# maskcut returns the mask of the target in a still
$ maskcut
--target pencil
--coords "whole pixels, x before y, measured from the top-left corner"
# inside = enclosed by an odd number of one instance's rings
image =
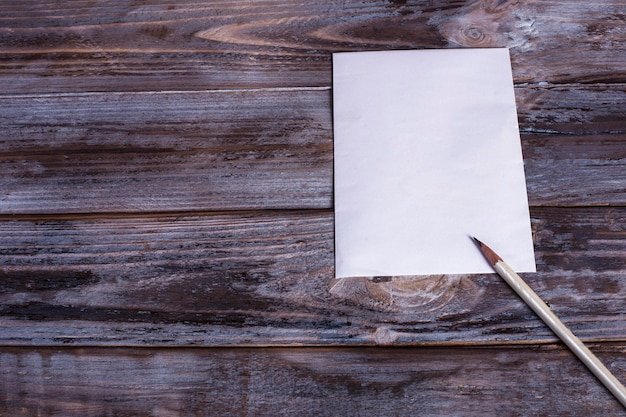
[[[522,279],[519,275],[498,256],[493,250],[476,238],[472,237],[485,257],[494,269],[525,302],[573,352],[607,388],[624,407],[626,407],[626,389],[600,361],[561,321],[550,309],[547,305]]]

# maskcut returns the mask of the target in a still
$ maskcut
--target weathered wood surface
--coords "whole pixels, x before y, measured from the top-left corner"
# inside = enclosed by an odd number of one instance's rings
[[[172,1],[168,0],[99,2],[81,0],[69,2],[41,1],[35,2],[3,2],[0,8],[0,90],[12,93],[74,91],[137,91],[258,87],[329,86],[331,81],[331,61],[329,52],[379,49],[465,47],[510,47],[512,52],[514,75],[517,82],[583,83],[626,82],[626,57],[615,50],[624,50],[626,39],[626,15],[623,0],[581,1],[570,0],[400,1],[327,0],[311,2],[238,0],[225,2]]]
[[[108,415],[157,416],[295,416],[486,416],[623,416],[621,407],[572,354],[561,346],[548,345],[539,347],[476,348],[360,349],[348,348],[208,349],[25,349],[5,348],[0,353],[0,413],[12,416],[58,415],[87,417]],[[623,344],[591,345],[592,350],[622,379],[626,378],[626,357]]]
[[[333,279],[333,227],[331,211],[280,212],[219,214],[209,216],[144,218],[5,220],[1,225],[3,232],[0,242],[0,318],[3,324],[0,344],[174,345],[409,344],[537,342],[554,341],[554,336],[496,275],[399,277],[384,279]],[[532,215],[539,274],[529,274],[527,280],[573,330],[586,340],[626,340],[624,293],[626,289],[626,240],[626,208],[535,208]]]
[[[621,379],[625,381],[626,293],[626,10],[624,0],[445,0],[247,1],[212,2],[123,0],[114,2],[36,0],[0,2],[0,414],[15,416],[70,415],[487,415],[618,415],[619,405],[546,328],[496,275],[333,279],[331,52],[415,48],[510,47],[539,272],[525,277]]]
[[[0,172],[0,213],[152,212],[294,208],[332,208],[332,126],[331,93],[330,89],[266,90],[114,94],[110,93],[0,96]],[[585,205],[626,204],[626,87],[587,86],[520,87],[516,90],[522,134],[530,204],[535,205]]]
[[[0,98],[0,122],[4,128],[1,135],[0,166],[4,174],[0,180],[0,211],[4,213],[193,211],[233,209],[309,208],[330,207],[332,192],[332,129],[329,91],[254,91],[118,94],[78,94]]]

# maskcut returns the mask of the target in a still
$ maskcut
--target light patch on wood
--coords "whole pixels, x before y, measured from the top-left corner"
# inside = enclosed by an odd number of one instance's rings
[[[333,296],[349,300],[361,306],[380,311],[416,310],[421,313],[432,312],[453,304],[454,300],[460,296],[464,298],[473,299],[481,293],[481,289],[466,276],[456,275],[436,275],[432,276],[412,276],[378,277],[374,278],[362,277],[336,279],[329,290]]]
[[[236,23],[200,30],[194,34],[195,37],[214,42],[220,42],[238,44],[260,46],[277,46],[285,48],[302,48],[302,41],[298,39],[299,32],[294,32],[293,28],[312,20],[308,17],[290,16],[275,19],[261,20],[245,23]],[[276,32],[284,34],[282,36],[276,36]],[[267,31],[269,27],[274,28],[273,31]]]
[[[375,332],[373,336],[376,344],[383,346],[392,345],[398,338],[398,334],[392,330],[387,327],[379,327]]]
[[[466,47],[502,47],[515,48],[525,51],[534,49],[533,39],[537,37],[534,19],[525,16],[523,9],[515,1],[497,5],[486,5],[480,2],[473,3],[461,9],[459,13],[444,23],[439,22],[440,32],[449,42]]]

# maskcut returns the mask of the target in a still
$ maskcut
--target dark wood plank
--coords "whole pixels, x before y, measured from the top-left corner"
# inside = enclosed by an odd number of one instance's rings
[[[534,206],[552,206],[565,205],[574,206],[597,205],[623,205],[626,201],[626,134],[570,135],[529,135],[523,134],[523,150],[527,188],[530,204]]]
[[[150,212],[290,208],[332,208],[332,136],[331,93],[330,89],[285,89],[173,93],[79,94],[17,96],[0,96],[0,172],[0,213]],[[626,91],[623,86],[570,86],[566,87],[521,87],[516,89],[527,171],[529,197],[531,205],[581,205],[626,204],[626,182],[623,174],[626,169]]]
[[[243,345],[344,344],[391,345],[406,344],[542,342],[556,340],[552,334],[495,274],[464,276],[393,277],[382,279],[355,278],[338,281],[333,280],[333,234],[332,211],[300,211],[217,214],[191,217],[161,217],[6,220],[1,223],[0,252],[0,344],[27,345]],[[621,340],[626,338],[626,307],[622,296],[626,291],[626,239],[626,208],[536,208],[532,213],[539,273],[526,275],[527,280],[569,326],[584,340]]]
[[[332,195],[332,132],[329,90],[325,89],[289,90],[277,91],[220,91],[187,93],[81,94],[0,98],[0,124],[3,128],[0,138],[0,213],[130,212],[274,208],[317,208],[330,206]]]
[[[560,346],[549,345],[500,348],[416,348],[230,349],[28,349],[0,348],[0,413],[18,417],[34,416],[173,415],[270,416],[314,415],[319,416],[402,416],[413,415],[436,416],[616,416],[624,414],[621,406],[570,352]],[[590,346],[620,380],[626,379],[626,362],[623,343]]]
[[[3,2],[0,7],[0,80],[3,92],[138,91],[247,87],[312,86],[330,86],[331,52],[381,49],[463,47],[510,47],[512,52],[515,80],[523,83],[626,82],[626,60],[623,27],[626,19],[622,0],[583,2],[577,0],[431,1],[366,1],[362,0],[301,2],[283,1],[236,1],[203,3],[192,1],[124,1],[95,3],[84,0],[65,2],[41,0],[36,2]]]
[[[626,134],[626,85],[606,85],[600,84],[587,86],[574,84],[565,86],[548,85],[544,86],[520,86],[515,88],[515,92],[520,129],[522,133],[573,135],[608,134]]]

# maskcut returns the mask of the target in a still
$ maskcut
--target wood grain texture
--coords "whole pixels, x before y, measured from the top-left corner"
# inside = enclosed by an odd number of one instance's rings
[[[295,90],[281,91],[220,91],[187,93],[81,94],[0,98],[0,122],[4,129],[0,136],[0,168],[4,174],[0,180],[0,211],[4,213],[192,211],[234,209],[311,208],[330,207],[332,195],[332,132],[329,90]]]
[[[495,274],[464,276],[441,276],[333,279],[333,227],[331,211],[274,212],[215,214],[206,216],[137,218],[6,220],[0,225],[3,233],[0,243],[0,344],[13,345],[287,345],[291,344],[338,345],[464,344],[555,341],[554,336]],[[588,340],[626,340],[626,329],[622,318],[626,311],[621,295],[626,291],[626,247],[625,242],[626,208],[536,208],[532,214],[539,273],[527,276],[528,282],[581,338]]]
[[[626,303],[626,59],[626,11],[623,0],[384,0],[256,1],[122,0],[116,1],[1,1],[0,7],[0,416],[103,416],[280,415],[613,416],[624,410],[593,377],[495,274],[333,279],[331,52],[420,48],[510,47],[539,273],[523,276],[622,381],[626,380]]]
[[[551,206],[624,205],[626,198],[626,134],[601,134],[599,135],[573,135],[569,136],[539,135],[523,135],[523,149],[527,189],[531,206]]]
[[[183,416],[288,416],[301,415],[332,416],[494,416],[617,416],[623,413],[621,407],[572,354],[561,346],[548,345],[543,347],[475,348],[429,348],[407,349],[374,348],[272,349],[126,349],[24,349],[4,348],[0,350],[0,412],[17,417],[55,415],[87,417],[108,415]],[[623,345],[606,344],[590,347],[621,379],[626,378],[626,362]]]
[[[332,207],[332,129],[331,90],[323,89],[250,90],[201,92],[57,94],[52,95],[0,96],[0,171],[0,213],[42,213],[146,212],[307,208],[327,209]],[[523,141],[529,198],[531,205],[581,205],[626,204],[626,118],[626,89],[622,86],[545,86],[541,87],[518,87],[516,91]]]
[[[614,51],[624,49],[626,16],[622,0],[607,0],[600,2],[582,2],[575,0],[402,1],[362,0],[301,2],[285,1],[236,1],[203,3],[191,1],[137,1],[97,2],[79,0],[68,3],[41,0],[37,2],[3,2],[0,8],[0,82],[3,91],[12,93],[49,92],[187,90],[242,87],[329,86],[331,81],[330,51],[458,47],[509,47],[512,52],[515,82],[586,83],[605,83],[626,82],[626,57]]]
[[[561,135],[626,134],[626,84],[607,85],[603,84],[585,85],[575,84],[564,86],[551,85],[537,86],[518,86],[515,90],[519,122],[521,133],[531,133]]]

